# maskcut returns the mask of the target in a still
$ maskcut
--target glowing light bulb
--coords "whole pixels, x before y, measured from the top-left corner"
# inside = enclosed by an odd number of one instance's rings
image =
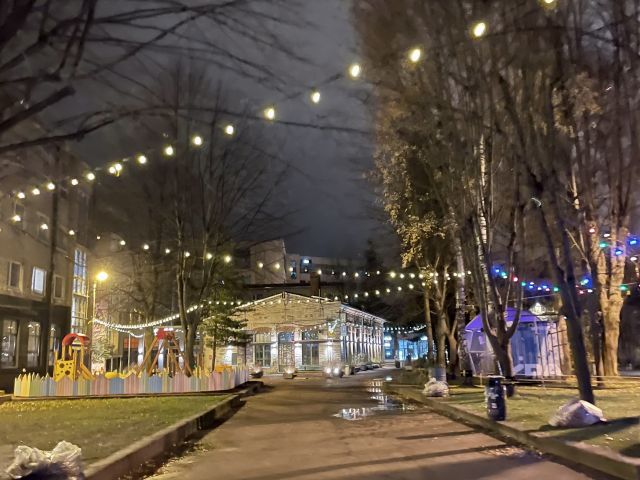
[[[353,79],[357,78],[361,75],[362,69],[360,65],[356,63],[353,63],[349,68],[349,74]]]
[[[223,258],[224,263],[228,264],[229,263],[233,260],[232,259],[231,255],[225,255]]]
[[[72,229],[71,228],[68,232],[68,235],[71,236],[75,236],[75,231]]]
[[[258,265],[259,270],[260,269],[264,268],[264,263],[262,262],[258,262],[257,267]]]
[[[24,192],[20,191],[21,192],[18,192],[16,196],[18,197],[16,198],[22,199],[26,198],[26,194]]]
[[[321,95],[319,91],[315,90],[311,93],[310,97],[312,102],[316,104],[318,104],[319,103],[321,99]]]
[[[126,245],[126,241],[123,239],[124,240],[120,240],[119,244],[122,246],[125,246]]]
[[[229,124],[225,126],[224,130],[225,134],[230,136],[234,135],[235,131],[235,127],[231,124]]]
[[[422,50],[419,48],[413,48],[409,53],[409,59],[412,63],[416,63],[419,62],[422,56]]]
[[[149,250],[150,246],[149,245],[145,243],[145,245],[144,243],[142,247],[145,251]]]
[[[320,268],[317,272],[318,275],[322,275],[322,271]]]
[[[96,177],[94,173],[92,172],[90,172],[86,174],[86,179],[89,181],[94,181]]]
[[[138,155],[136,161],[137,159],[138,164],[143,165],[147,163],[147,157],[144,155]]]
[[[211,260],[213,258],[213,254],[209,252],[209,253],[206,254],[206,258],[207,260]]]
[[[269,120],[274,120],[276,115],[276,112],[274,107],[269,107],[264,110],[264,116]]]
[[[389,274],[391,278],[396,278],[396,274],[397,275],[394,271],[391,271]]]
[[[17,223],[21,221],[22,219],[20,215],[16,214],[10,218],[15,223]]]
[[[175,152],[173,146],[169,145],[164,148],[164,154],[167,156],[173,156]]]
[[[203,140],[201,136],[197,135],[194,135],[192,139],[192,144],[196,146],[200,146],[203,144]]]
[[[72,178],[70,182],[72,186],[77,186],[79,183],[78,179],[74,178]]]
[[[49,228],[47,224],[45,223],[43,223],[40,225],[40,229],[44,231],[48,230]]]
[[[170,254],[171,252],[172,251],[168,248],[165,248],[165,254]]]
[[[184,257],[187,258],[189,258],[191,254],[189,253],[191,252],[185,251],[184,253]]]
[[[280,263],[275,263],[274,268],[275,270],[279,270],[280,268]]]
[[[46,187],[49,191],[53,191],[55,188],[55,184],[52,182],[48,182],[46,186]]]
[[[31,193],[36,196],[40,194],[40,192],[39,187],[38,189],[37,187],[32,189]]]
[[[479,38],[485,35],[487,30],[487,26],[485,22],[481,21],[479,22],[478,22],[473,26],[472,31],[474,37]]]
[[[107,280],[109,276],[107,272],[103,271],[100,271],[100,272],[96,274],[96,280],[102,282]]]

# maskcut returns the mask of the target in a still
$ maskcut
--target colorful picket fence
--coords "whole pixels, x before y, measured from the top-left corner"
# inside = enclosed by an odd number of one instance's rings
[[[100,374],[89,380],[80,378],[75,380],[66,377],[57,382],[49,375],[43,376],[31,373],[18,376],[14,381],[14,396],[27,398],[48,397],[74,397],[126,395],[164,394],[212,392],[232,389],[248,381],[249,377],[248,369],[241,367],[233,367],[207,374],[203,373],[189,377],[182,373],[178,373],[173,376],[162,374],[149,376],[144,372],[140,376],[132,375],[124,379],[119,377],[108,379]]]

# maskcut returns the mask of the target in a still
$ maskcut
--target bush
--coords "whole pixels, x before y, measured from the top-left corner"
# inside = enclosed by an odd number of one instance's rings
[[[427,369],[421,368],[415,368],[414,370],[408,371],[402,371],[398,376],[396,382],[402,384],[411,385],[415,385],[424,386],[427,382],[429,378]]]

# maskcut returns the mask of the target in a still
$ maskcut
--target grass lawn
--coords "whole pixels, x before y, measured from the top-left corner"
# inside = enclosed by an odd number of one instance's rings
[[[560,405],[577,396],[577,390],[568,388],[518,387],[515,397],[507,399],[507,423],[518,428],[540,435],[550,436],[571,441],[582,441],[589,444],[607,446],[629,456],[640,457],[640,385],[628,382],[614,387],[595,391],[597,406],[602,409],[609,423],[578,429],[557,429],[548,425],[548,420]],[[486,412],[484,400],[484,389],[479,387],[450,386],[451,397],[445,401],[455,404],[462,408],[484,416]]]
[[[110,399],[26,401],[7,402],[0,405],[0,467],[5,467],[12,459],[12,452],[15,446],[22,444],[50,451],[62,439],[81,447],[84,461],[87,465],[166,427],[182,419],[203,411],[228,397],[221,396],[162,397]]]

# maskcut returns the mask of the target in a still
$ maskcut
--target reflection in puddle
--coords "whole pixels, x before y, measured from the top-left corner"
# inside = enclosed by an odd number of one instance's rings
[[[374,379],[369,385],[366,391],[373,394],[370,398],[379,404],[372,407],[348,408],[341,409],[339,413],[335,414],[334,417],[352,421],[362,420],[377,413],[392,412],[403,412],[415,410],[415,406],[403,403],[383,393],[381,386],[383,381]]]

